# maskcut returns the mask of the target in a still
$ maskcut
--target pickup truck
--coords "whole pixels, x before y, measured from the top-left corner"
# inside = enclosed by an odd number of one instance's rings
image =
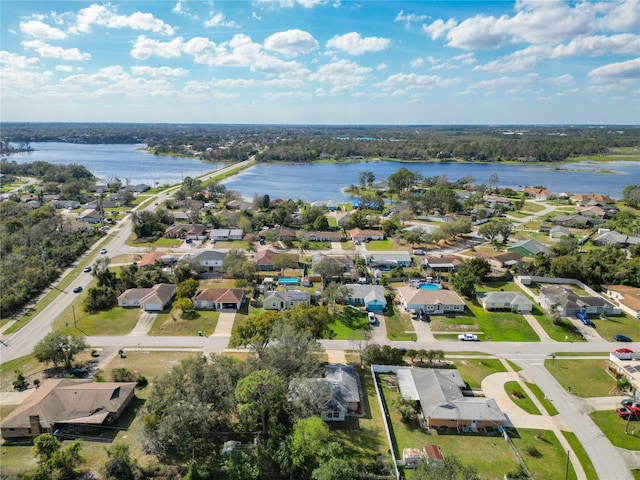
[[[458,336],[458,340],[465,341],[479,341],[478,336],[474,334],[461,334],[459,335]]]

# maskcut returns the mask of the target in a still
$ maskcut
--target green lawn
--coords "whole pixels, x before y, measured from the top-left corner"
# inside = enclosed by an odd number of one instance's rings
[[[481,383],[484,378],[494,373],[502,372],[506,372],[507,370],[499,359],[484,359],[458,359],[454,360],[454,363],[464,381],[466,382],[469,388],[477,390],[481,388]]]
[[[634,420],[629,421],[627,426],[627,420],[620,417],[612,410],[603,410],[590,413],[591,420],[592,419],[614,446],[630,450],[640,450],[640,421]],[[625,428],[628,433],[625,435]]]
[[[29,375],[40,371],[44,368],[43,364],[36,360],[34,356],[32,354],[22,357],[0,364],[0,391],[13,391],[12,383],[16,378],[15,370],[20,369],[28,382],[30,382]]]
[[[515,341],[532,342],[539,341],[539,338],[528,323],[521,314],[509,312],[486,312],[475,298],[474,300],[467,301],[467,305],[476,318],[483,334],[479,335],[480,339],[495,341]]]
[[[616,384],[615,380],[607,373],[608,359],[567,359],[557,358],[554,360],[548,358],[545,362],[545,367],[565,389],[571,388],[573,394],[582,397],[590,397],[607,396],[611,390]]]
[[[504,389],[513,402],[521,408],[526,412],[530,414],[537,415],[541,415],[541,413],[531,399],[527,395],[524,391],[521,385],[516,381],[509,381],[504,384]]]
[[[114,336],[127,334],[135,327],[141,310],[137,308],[128,308],[114,307],[109,310],[91,314],[86,312],[82,306],[81,303],[85,293],[81,293],[74,301],[73,304],[62,312],[54,321],[53,326],[54,330],[62,330],[70,333],[81,334],[89,336],[111,335]]]
[[[515,456],[505,441],[497,436],[474,434],[440,434],[434,428],[427,431],[420,428],[415,424],[408,425],[402,422],[397,406],[400,395],[395,386],[395,375],[380,375],[383,396],[389,409],[391,425],[391,435],[395,442],[394,451],[396,458],[401,458],[403,448],[420,448],[425,445],[432,444],[440,446],[445,457],[456,456],[464,465],[472,465],[478,472],[481,478],[501,478],[505,474],[516,470],[518,466]],[[406,470],[405,474],[411,474]]]
[[[180,318],[180,313],[174,310],[170,312],[159,313],[150,330],[148,335],[167,336],[197,336],[201,331],[203,336],[208,336],[214,333],[220,313],[216,311],[197,311],[197,317],[189,320]]]
[[[549,415],[554,416],[559,413],[551,401],[547,399],[541,389],[534,383],[526,382],[527,387],[531,390],[538,400],[542,405]]]
[[[573,451],[581,464],[585,472],[587,480],[598,480],[597,474],[589,457],[584,448],[574,433],[566,431],[562,431],[562,433],[568,442],[572,446]]]
[[[552,339],[559,342],[584,342],[585,340],[575,325],[566,319],[563,319],[562,323],[558,325],[554,324],[552,318],[541,311],[535,304],[532,313],[538,322]]]
[[[370,329],[368,322],[367,313],[362,310],[352,307],[346,307],[341,311],[337,311],[334,317],[334,321],[330,326],[331,330],[335,333],[335,339],[348,340],[363,338],[363,331],[369,331]]]
[[[436,332],[449,332],[453,333],[466,332],[473,332],[480,331],[480,327],[475,316],[466,308],[464,313],[454,313],[439,315],[429,315],[431,331]]]
[[[636,341],[640,340],[640,320],[624,315],[607,316],[608,320],[594,319],[597,333],[604,339],[613,342],[613,336],[617,334],[623,334],[629,336],[632,340]]]
[[[417,341],[417,336],[415,332],[411,321],[408,315],[402,315],[393,305],[389,305],[389,310],[384,316],[387,332],[387,336],[390,340],[405,341]]]
[[[365,243],[366,251],[391,251],[397,249],[397,246],[392,240],[388,239],[386,240],[375,240]]]
[[[524,429],[517,429],[517,435],[511,437],[514,444],[522,457],[533,478],[539,480],[576,479],[576,473],[571,464],[569,464],[568,476],[565,478],[566,460],[566,453],[555,434],[551,431],[544,430]]]

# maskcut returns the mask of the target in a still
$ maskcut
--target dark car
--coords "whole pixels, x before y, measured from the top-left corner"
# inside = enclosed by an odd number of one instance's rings
[[[84,268],[83,271],[84,272],[91,272],[92,268],[91,266],[88,266]]]
[[[632,341],[628,336],[620,334],[617,334],[613,337],[615,341],[622,342],[630,342]]]
[[[73,368],[67,372],[67,375],[70,376],[78,378],[83,378],[87,376],[88,372],[86,368]]]
[[[628,407],[640,408],[640,403],[635,400],[631,398],[627,398],[627,399],[622,400],[621,405],[624,407],[630,408]]]
[[[82,292],[83,288],[82,286],[77,286],[73,288],[73,293],[78,293]]]

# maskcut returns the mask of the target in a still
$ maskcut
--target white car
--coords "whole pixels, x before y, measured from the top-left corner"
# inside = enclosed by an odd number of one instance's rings
[[[375,325],[377,321],[377,320],[376,316],[374,312],[368,312],[368,320],[371,325]]]
[[[474,334],[461,334],[459,335],[458,336],[458,340],[465,341],[479,341],[478,336]]]

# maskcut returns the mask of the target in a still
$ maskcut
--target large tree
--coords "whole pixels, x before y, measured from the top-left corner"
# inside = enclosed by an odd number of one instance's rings
[[[330,306],[334,314],[336,311],[336,304],[345,304],[351,292],[348,286],[333,282],[330,282],[322,291],[320,297],[324,305]]]
[[[413,477],[417,480],[481,480],[476,470],[471,466],[463,465],[454,456],[449,456],[441,461],[428,462],[424,460],[419,461],[417,466],[413,473]]]
[[[321,276],[324,282],[327,282],[329,279],[339,277],[344,273],[344,267],[335,259],[330,257],[326,257],[317,262],[313,267],[313,272]]]
[[[33,352],[37,360],[44,363],[52,362],[55,366],[64,365],[66,369],[71,369],[73,358],[79,353],[89,347],[84,338],[80,336],[71,334],[67,334],[60,331],[54,331],[49,333],[35,345]]]
[[[235,397],[238,403],[238,414],[242,424],[246,431],[253,431],[260,430],[263,438],[268,439],[272,431],[276,426],[283,407],[286,394],[286,388],[282,379],[270,370],[263,369],[254,371],[239,381],[235,389]]]
[[[320,374],[320,361],[319,356],[322,350],[318,343],[311,333],[305,330],[299,329],[294,325],[289,323],[279,322],[274,325],[270,334],[271,341],[264,350],[261,359],[261,366],[270,370],[278,375],[287,382],[293,378],[312,377]]]
[[[282,319],[280,312],[272,311],[263,311],[256,315],[248,316],[234,326],[232,330],[229,346],[234,347],[250,345],[260,358],[271,339],[271,331],[276,323]]]

